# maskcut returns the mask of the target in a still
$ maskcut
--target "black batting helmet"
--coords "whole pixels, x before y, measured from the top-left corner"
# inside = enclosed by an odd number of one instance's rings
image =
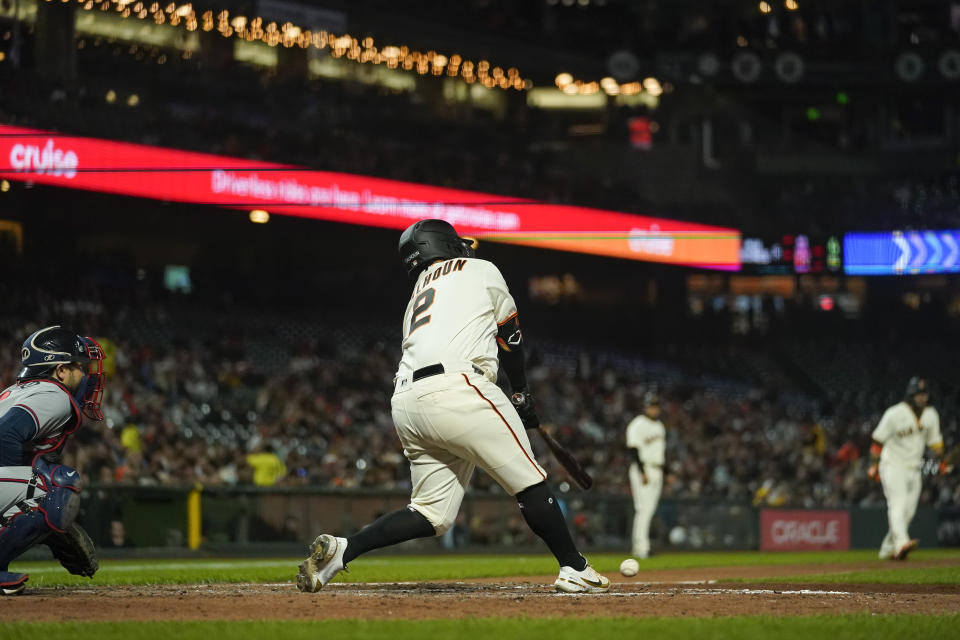
[[[923,377],[915,376],[910,379],[906,388],[905,395],[907,399],[911,399],[915,395],[923,393],[929,393],[929,388],[927,382]]]
[[[410,226],[402,233],[399,243],[399,255],[402,263],[411,277],[417,277],[420,272],[435,261],[461,257],[475,257],[476,239],[460,237],[452,225],[445,221],[437,219],[425,219],[417,222]]]

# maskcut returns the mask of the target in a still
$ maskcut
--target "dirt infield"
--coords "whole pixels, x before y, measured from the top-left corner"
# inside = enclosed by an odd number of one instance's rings
[[[0,617],[7,621],[45,621],[327,619],[424,619],[478,617],[702,617],[748,615],[797,615],[865,612],[926,614],[960,613],[960,585],[820,584],[775,583],[776,576],[823,573],[823,567],[799,566],[729,567],[649,572],[632,579],[607,573],[614,583],[608,595],[576,596],[554,593],[551,576],[464,581],[460,582],[331,584],[320,594],[300,594],[292,583],[268,584],[162,585],[113,587],[32,588],[19,597],[0,598]],[[751,584],[730,583],[716,584],[711,581],[733,577],[758,580]],[[858,565],[843,565],[843,572],[860,569]],[[862,568],[876,568],[875,562]]]

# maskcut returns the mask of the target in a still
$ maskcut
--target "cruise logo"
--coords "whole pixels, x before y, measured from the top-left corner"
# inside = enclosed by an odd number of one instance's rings
[[[35,145],[18,143],[11,148],[9,156],[10,165],[15,171],[43,174],[71,179],[76,176],[79,162],[77,154],[72,150],[63,150],[56,147],[53,139],[48,139],[42,147]]]

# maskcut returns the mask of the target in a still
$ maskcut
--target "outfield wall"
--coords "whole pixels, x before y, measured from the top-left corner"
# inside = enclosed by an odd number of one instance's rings
[[[248,547],[302,544],[321,532],[349,533],[358,529],[380,515],[408,504],[406,491],[316,490],[301,488],[210,488],[200,491],[199,509],[192,524],[187,498],[192,488],[142,487],[101,485],[85,488],[80,519],[100,548],[189,549],[191,523],[196,529],[201,550],[239,553]],[[651,529],[654,550],[834,549],[878,547],[887,530],[885,506],[837,510],[757,509],[748,503],[664,499],[660,504]],[[455,527],[442,539],[419,543],[415,548],[491,549],[535,547],[539,544],[526,527],[513,499],[499,492],[492,494],[468,493]],[[579,543],[586,549],[628,550],[633,507],[628,495],[593,492],[560,493],[561,506]],[[920,506],[911,526],[911,534],[925,547],[960,545],[960,510]]]

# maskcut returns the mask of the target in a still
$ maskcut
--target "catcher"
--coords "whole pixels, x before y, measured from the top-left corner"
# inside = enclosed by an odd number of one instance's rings
[[[92,577],[98,568],[93,543],[87,534],[74,520],[79,509],[81,482],[76,470],[58,463],[65,441],[81,424],[84,417],[101,421],[100,401],[103,394],[102,351],[94,339],[77,335],[59,326],[50,326],[35,332],[26,339],[21,350],[22,366],[14,385],[0,392],[0,595],[17,595],[24,590],[29,575],[8,571],[9,563],[37,544],[46,544],[65,568],[72,574]]]

